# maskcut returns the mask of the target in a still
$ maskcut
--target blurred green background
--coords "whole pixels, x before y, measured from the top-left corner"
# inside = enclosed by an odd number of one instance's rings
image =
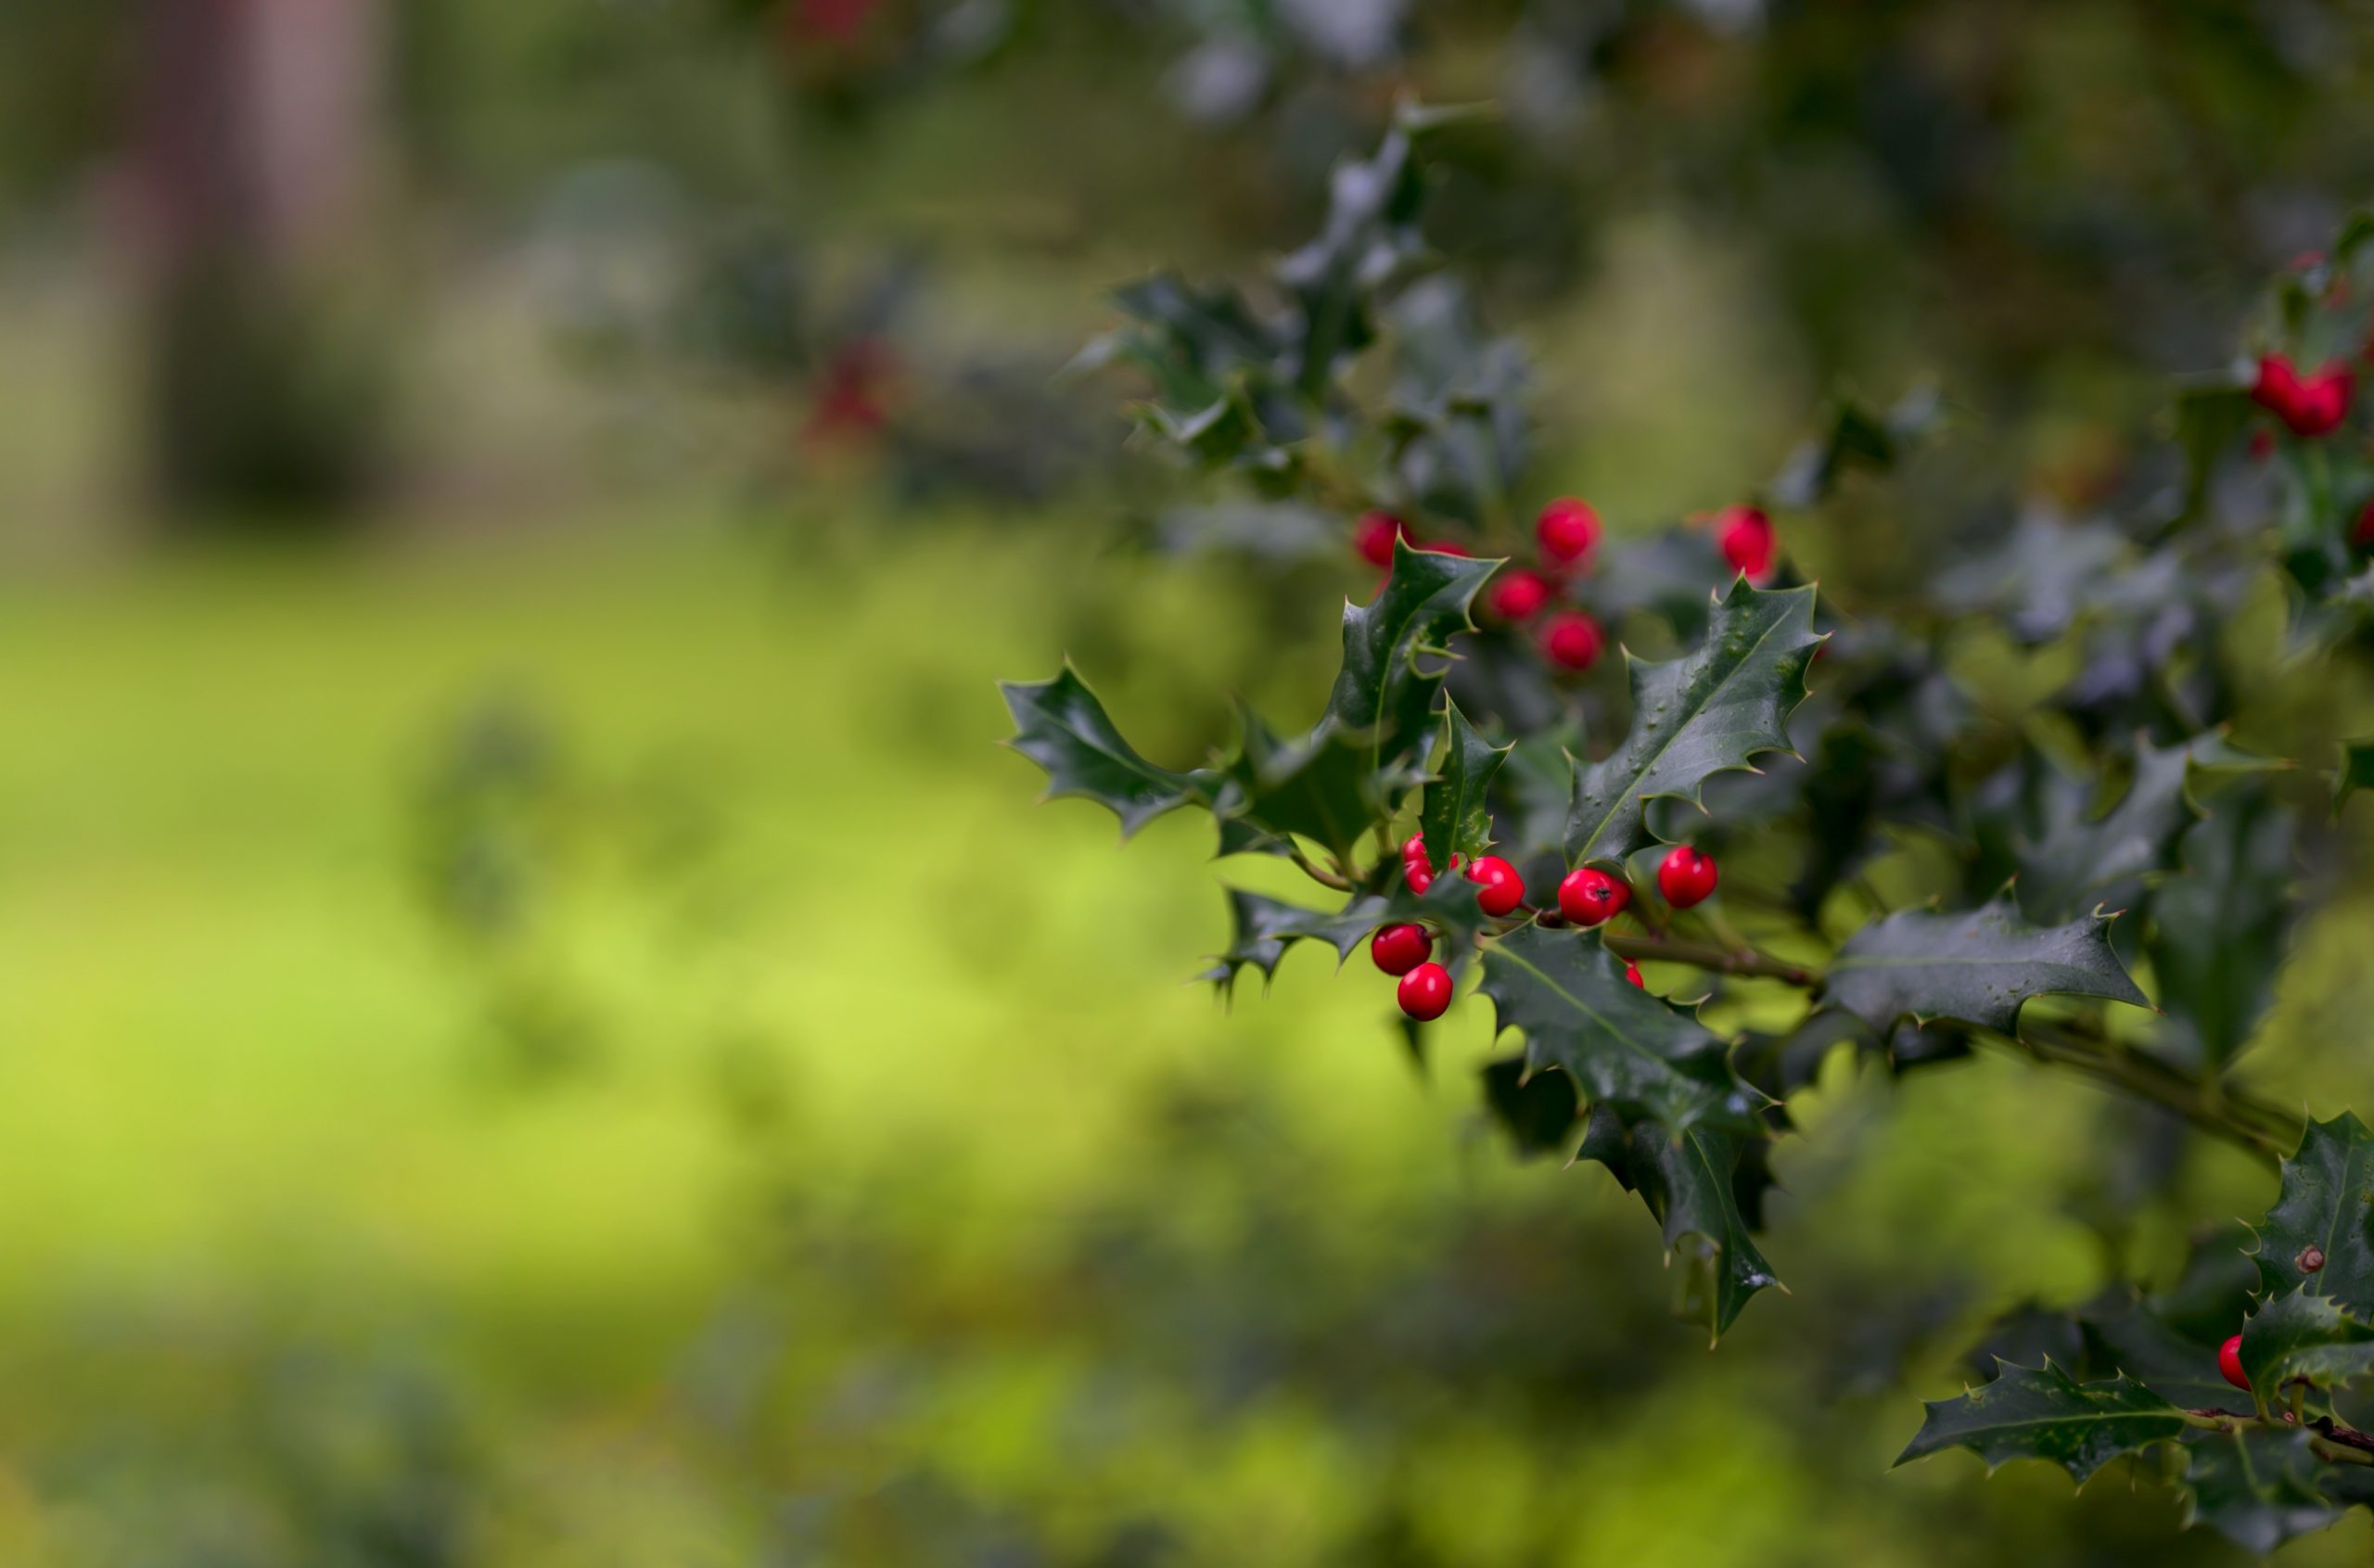
[[[1168,821],[1117,853],[1110,820],[1077,802],[1038,809],[991,684],[1075,657],[1152,756],[1183,761],[1221,733],[1232,690],[1289,717],[1320,705],[1346,569],[1153,549],[1179,486],[1125,452],[1118,389],[1056,378],[1115,283],[1162,263],[1245,271],[1313,223],[1332,159],[1371,139],[1400,86],[1506,108],[1451,164],[1430,231],[1535,351],[1548,482],[1593,496],[1619,529],[1724,500],[1769,473],[1827,392],[1938,381],[1985,494],[2088,504],[2124,481],[2170,374],[2222,364],[2255,285],[2374,188],[2373,15],[2304,0],[1894,4],[781,0],[18,0],[0,32],[0,1562],[49,1564],[1948,1564],[2231,1561],[2146,1478],[1888,1463],[1993,1312],[2172,1265],[2189,1228],[2264,1206],[2265,1175],[2157,1124],[2125,1124],[2154,1169],[2103,1172],[2085,1147],[2116,1106],[1988,1056],[1890,1086],[1834,1064],[1783,1149],[1768,1253],[1794,1294],[1758,1302],[1718,1352],[1667,1313],[1653,1230],[1603,1173],[1515,1163],[1476,1113],[1485,1020],[1462,1006],[1423,1068],[1408,1061],[1378,1000],[1306,953],[1226,1011],[1193,977],[1224,924],[1202,833]],[[2373,1103],[2360,889],[2313,924],[2258,1050],[2260,1083],[2320,1113]],[[1870,495],[1853,548],[1921,549],[1923,518]],[[2372,1528],[2358,1516],[2282,1561],[2363,1562]]]

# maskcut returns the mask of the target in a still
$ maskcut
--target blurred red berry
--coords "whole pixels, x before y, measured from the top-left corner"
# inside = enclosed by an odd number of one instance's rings
[[[1355,550],[1362,558],[1378,567],[1389,568],[1393,562],[1396,540],[1409,538],[1407,527],[1399,518],[1381,511],[1371,511],[1361,515],[1354,525],[1353,541]]]
[[[1405,861],[1405,880],[1412,894],[1423,895],[1432,885],[1436,874],[1430,863],[1423,859]]]
[[[1449,1008],[1452,993],[1452,983],[1447,968],[1438,963],[1428,962],[1420,964],[1401,977],[1397,989],[1397,999],[1401,1009],[1408,1016],[1422,1022],[1436,1020]]]
[[[1542,631],[1541,642],[1542,650],[1551,662],[1562,668],[1578,672],[1589,669],[1597,660],[1604,644],[1601,629],[1589,616],[1578,611],[1567,611],[1553,617]]]
[[[1769,573],[1776,554],[1777,537],[1769,516],[1758,507],[1736,504],[1721,509],[1716,519],[1717,542],[1721,553],[1733,570],[1757,582]]]
[[[1371,950],[1372,960],[1379,970],[1393,975],[1405,975],[1430,958],[1434,943],[1433,936],[1423,926],[1414,924],[1395,924],[1380,927],[1372,937]]]
[[[1551,585],[1541,575],[1524,568],[1506,569],[1495,579],[1487,595],[1487,608],[1490,615],[1503,621],[1521,622],[1529,619],[1543,608],[1551,597]]]
[[[1676,846],[1660,863],[1657,873],[1658,888],[1667,902],[1677,909],[1686,909],[1700,903],[1716,890],[1718,871],[1713,859],[1691,846]]]
[[[1477,904],[1487,914],[1498,917],[1510,913],[1523,902],[1525,890],[1520,874],[1509,861],[1498,856],[1479,856],[1464,873],[1468,879],[1478,884]]]
[[[1559,498],[1544,505],[1537,521],[1537,538],[1542,559],[1552,566],[1566,567],[1583,559],[1595,546],[1602,532],[1600,520],[1594,508],[1577,498]]]
[[[2225,1380],[2237,1388],[2248,1390],[2251,1384],[2241,1366],[2240,1354],[2242,1336],[2238,1333],[2227,1339],[2221,1346],[2218,1355],[2218,1368]]]
[[[1572,871],[1561,881],[1556,894],[1561,915],[1576,925],[1589,926],[1600,924],[1620,913],[1629,903],[1630,890],[1627,881],[1588,865]]]
[[[2347,366],[2337,362],[2304,380],[2287,356],[2268,355],[2261,358],[2250,396],[2279,419],[2297,436],[2313,439],[2329,433],[2345,420],[2354,390],[2354,376]]]
[[[1632,985],[1645,989],[1645,983],[1636,962],[1627,960],[1624,976]]]

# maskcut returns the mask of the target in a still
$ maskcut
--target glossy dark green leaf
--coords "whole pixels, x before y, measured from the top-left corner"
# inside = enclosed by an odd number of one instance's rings
[[[1744,1211],[1741,1198],[1742,1165],[1750,1147],[1760,1147],[1761,1136],[1695,1125],[1677,1131],[1652,1121],[1628,1121],[1610,1104],[1594,1104],[1576,1158],[1603,1164],[1627,1190],[1637,1192],[1660,1223],[1668,1256],[1682,1262],[1683,1314],[1707,1322],[1716,1337],[1727,1331],[1755,1294],[1780,1281],[1749,1235],[1754,1217]]]
[[[1902,911],[1864,926],[1843,945],[1824,981],[1825,999],[1884,1032],[1902,1017],[1951,1019],[2008,1034],[2015,1032],[2019,1009],[2030,997],[2071,993],[2149,1005],[2109,945],[2109,922],[2087,917],[2052,927],[2028,924],[2007,897],[1972,911],[1948,913],[1922,910]]]
[[[1408,274],[1426,252],[1417,222],[1424,193],[1408,130],[1397,123],[1372,157],[1340,162],[1331,176],[1329,210],[1319,236],[1280,261],[1275,275],[1297,306],[1295,385],[1307,397],[1319,395],[1344,362],[1373,340],[1375,295]]]
[[[2264,1292],[2272,1297],[2303,1287],[2332,1298],[2352,1312],[2374,1317],[2374,1134],[2351,1112],[2308,1127],[2297,1152],[2282,1165],[2278,1198],[2258,1225],[2254,1257]]]
[[[2188,1523],[2209,1526],[2247,1550],[2263,1556],[2294,1536],[2329,1527],[2343,1511],[2326,1499],[2318,1487],[2321,1476],[2329,1467],[2314,1453],[2311,1435],[2305,1431],[2249,1427],[2228,1432],[2200,1431],[2188,1434],[2182,1447],[2186,1465],[2180,1485],[2186,1500]]]
[[[1398,879],[1388,894],[1356,894],[1332,911],[1236,889],[1228,891],[1232,923],[1231,945],[1205,975],[1228,989],[1244,968],[1250,966],[1271,977],[1288,948],[1304,939],[1323,942],[1344,962],[1381,925],[1404,923],[1423,924],[1445,944],[1436,954],[1440,959],[1474,948],[1480,934],[1499,924],[1477,905],[1474,885],[1455,874],[1437,877],[1423,895],[1411,892]]]
[[[1454,703],[1447,705],[1445,716],[1446,754],[1424,789],[1420,825],[1431,863],[1447,868],[1455,854],[1473,858],[1491,843],[1491,818],[1487,797],[1490,787],[1511,748],[1493,746],[1472,727]]]
[[[1394,789],[1408,777],[1376,771],[1371,744],[1325,720],[1308,734],[1281,741],[1250,708],[1240,710],[1241,750],[1224,771],[1225,785],[1213,807],[1222,816],[1238,820],[1256,834],[1275,837],[1295,834],[1321,844],[1347,863],[1359,837],[1386,813]]]
[[[2277,762],[2238,751],[2218,735],[2210,733],[2180,746],[2138,747],[2129,785],[2114,806],[2100,815],[2090,814],[2084,784],[2054,776],[2040,797],[2043,820],[2039,833],[2017,849],[2021,873],[2017,890],[2023,909],[2035,920],[2066,920],[2109,897],[2131,898],[2141,881],[2164,869],[2177,836],[2197,818],[2204,792],[2233,780],[2277,768]]]
[[[1018,730],[1008,744],[1045,770],[1049,776],[1047,797],[1079,797],[1097,801],[1116,812],[1126,836],[1155,817],[1188,803],[1210,805],[1219,788],[1219,775],[1208,769],[1181,772],[1152,765],[1127,744],[1086,684],[1067,664],[1056,678],[1038,682],[1002,682],[1002,689]]]
[[[1439,665],[1448,656],[1449,638],[1473,627],[1469,610],[1474,596],[1500,563],[1436,552],[1412,550],[1398,540],[1392,574],[1371,604],[1347,606],[1343,624],[1343,659],[1324,721],[1366,744],[1372,773],[1414,759],[1435,732],[1436,698],[1443,682]]]
[[[1521,1154],[1528,1156],[1563,1154],[1575,1140],[1580,1109],[1574,1078],[1555,1068],[1535,1068],[1522,1056],[1492,1061],[1482,1071],[1487,1107]]]
[[[1704,781],[1715,772],[1750,766],[1756,755],[1790,747],[1785,720],[1806,694],[1804,673],[1820,639],[1812,630],[1813,588],[1762,592],[1740,580],[1712,612],[1703,644],[1690,656],[1661,663],[1633,660],[1628,667],[1634,713],[1630,732],[1606,759],[1578,769],[1565,837],[1571,861],[1618,860],[1650,842],[1643,808],[1652,797],[1671,797],[1695,802]]]
[[[1623,966],[1594,935],[1528,925],[1487,947],[1482,991],[1494,1002],[1499,1027],[1524,1030],[1531,1061],[1559,1064],[1574,1077],[1588,1100],[1621,1109],[1629,1119],[1651,1118],[1670,1130],[1704,1125],[1753,1132],[1751,1096],[1729,1071],[1725,1043],[1687,1013],[1626,980]]]
[[[2192,1339],[2165,1319],[2155,1305],[2138,1301],[2117,1312],[2081,1319],[2088,1366],[2104,1373],[2122,1372],[2180,1409],[2196,1409],[2248,1405],[2248,1399],[2224,1380],[2217,1364],[2218,1343]],[[2232,1322],[2240,1321],[2239,1307]]]
[[[2374,1372],[2374,1325],[2349,1314],[2334,1300],[2307,1287],[2268,1299],[2243,1325],[2240,1361],[2255,1395],[2273,1403],[2284,1385],[2296,1381],[2322,1390],[2341,1386]]]
[[[2082,1384],[2049,1361],[2037,1370],[1999,1363],[1999,1376],[1954,1398],[1927,1403],[1925,1422],[1895,1462],[1899,1464],[1957,1446],[1978,1453],[1991,1468],[2016,1458],[2044,1459],[2061,1465],[2078,1481],[2084,1481],[2111,1460],[2178,1436],[2189,1429],[2181,1410],[2137,1382],[2123,1375]]]

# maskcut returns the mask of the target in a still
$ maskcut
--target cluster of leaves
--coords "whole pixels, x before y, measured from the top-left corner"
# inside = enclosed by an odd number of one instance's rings
[[[1387,507],[1437,548],[1397,542],[1388,579],[1344,615],[1341,672],[1315,725],[1285,736],[1246,709],[1235,746],[1206,766],[1178,771],[1140,756],[1076,672],[1006,687],[1019,749],[1048,771],[1052,793],[1101,800],[1130,829],[1181,806],[1210,812],[1220,854],[1282,858],[1337,897],[1329,909],[1231,889],[1232,939],[1212,972],[1223,988],[1312,939],[1345,956],[1381,924],[1421,923],[1524,1047],[1486,1069],[1486,1102],[1520,1148],[1602,1165],[1648,1205],[1682,1268],[1684,1306],[1719,1334],[1776,1275],[1755,1240],[1790,1098],[1840,1048],[1905,1072],[1987,1048],[2082,1076],[2272,1160],[2301,1136],[2297,1121],[2231,1080],[2309,897],[2302,853],[2374,761],[2367,746],[2309,736],[2286,758],[2238,746],[2235,656],[2219,634],[2270,579],[2286,593],[2293,657],[2346,657],[2365,631],[2359,516],[2374,488],[2364,418],[2308,438],[2273,425],[2253,402],[2250,357],[2185,394],[2180,474],[2138,496],[2128,516],[1988,518],[1900,589],[1834,610],[1784,562],[1760,583],[1731,578],[1703,529],[1681,523],[1617,542],[1564,593],[1664,660],[1627,657],[1621,683],[1548,670],[1509,626],[1477,626],[1471,606],[1519,542],[1528,450],[1522,361],[1428,265],[1418,149],[1437,118],[1407,111],[1376,156],[1341,169],[1322,232],[1255,292],[1161,278],[1123,292],[1128,324],[1096,350],[1147,377],[1143,427],[1191,465],[1348,526],[1356,510]],[[1988,1385],[1976,1406],[2099,1409],[2103,1425],[2061,1456],[2087,1472],[2108,1452],[2211,1433],[2246,1460],[2282,1438],[2285,1464],[2350,1465],[2345,1436],[2187,1414],[2144,1386],[2081,1384],[2057,1370]],[[1795,532],[1857,472],[1887,475],[1923,443],[1937,403],[1918,394],[1883,414],[1845,402],[1754,501]],[[2374,245],[2358,223],[2304,273],[2285,279],[2253,348],[2315,363],[2365,350]],[[1636,896],[1633,920],[1577,930],[1547,896],[1570,869],[1593,865],[1647,888],[1653,860],[1682,840],[1741,851],[1715,900],[1684,912]],[[2271,1281],[2244,1352],[2259,1391],[2339,1382],[2366,1302],[2279,1304]],[[1395,848],[1414,832],[1436,866],[1491,850],[1517,865],[1534,902],[1495,918],[1456,875],[1411,891]],[[2074,649],[2057,685],[2013,706],[1970,678],[1970,647],[1988,639],[2013,659]],[[2258,1485],[2201,1474],[2195,1494]],[[2317,1498],[2358,1500],[2317,1469]],[[2368,1222],[2355,1188],[2342,1219]]]

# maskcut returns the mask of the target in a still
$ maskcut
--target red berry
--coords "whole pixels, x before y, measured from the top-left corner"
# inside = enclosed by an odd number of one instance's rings
[[[1452,983],[1448,970],[1438,962],[1422,962],[1401,977],[1397,988],[1397,998],[1401,1010],[1411,1018],[1423,1022],[1436,1019],[1448,1009],[1452,996]]]
[[[1627,961],[1626,965],[1625,977],[1632,985],[1645,989],[1645,982],[1635,962]]]
[[[1761,580],[1771,569],[1777,543],[1774,528],[1768,516],[1759,508],[1743,505],[1724,506],[1716,516],[1717,542],[1721,553],[1733,570],[1754,580]]]
[[[1538,573],[1523,568],[1512,568],[1496,578],[1487,596],[1487,607],[1489,614],[1503,621],[1519,622],[1529,619],[1543,608],[1551,596],[1551,584]]]
[[[2241,1367],[2240,1355],[2242,1336],[2238,1333],[2224,1341],[2218,1354],[2218,1364],[2221,1374],[2229,1383],[2238,1388],[2248,1390],[2251,1384]]]
[[[1582,559],[1593,549],[1601,534],[1601,521],[1590,504],[1576,498],[1561,498],[1545,504],[1537,521],[1537,537],[1543,560],[1554,566],[1569,566]]]
[[[1423,860],[1405,861],[1405,880],[1412,894],[1423,895],[1435,880],[1436,874],[1429,862]]]
[[[1545,656],[1556,666],[1578,672],[1588,669],[1597,661],[1604,644],[1601,629],[1589,616],[1578,611],[1566,611],[1551,618],[1542,632],[1541,644]]]
[[[1508,914],[1523,902],[1525,896],[1524,884],[1516,869],[1507,860],[1496,856],[1480,856],[1464,872],[1468,879],[1480,885],[1476,900],[1486,913],[1496,917]]]
[[[1371,952],[1377,968],[1387,975],[1403,975],[1430,958],[1435,939],[1423,925],[1413,924],[1394,924],[1380,927],[1372,937]]]
[[[1575,924],[1585,926],[1599,925],[1620,912],[1627,906],[1630,896],[1629,883],[1587,865],[1569,873],[1559,885],[1557,895],[1559,909],[1564,917]]]
[[[1667,902],[1677,909],[1686,909],[1700,903],[1716,890],[1718,871],[1713,859],[1691,846],[1676,846],[1660,863],[1657,873],[1658,888]]]
[[[2322,436],[2338,427],[2346,416],[2354,390],[2354,375],[2345,364],[2336,362],[2311,377],[2302,378],[2289,359],[2280,355],[2267,355],[2261,358],[2250,395],[2253,400],[2278,416],[2295,435],[2308,439]]]
[[[1361,515],[1355,524],[1353,537],[1354,548],[1362,558],[1381,567],[1391,567],[1396,540],[1409,538],[1407,525],[1393,515],[1380,511],[1371,511]]]
[[[2354,544],[2361,548],[2374,547],[2374,499],[2369,499],[2361,508],[2354,523],[2351,539]]]
[[[1404,863],[1432,863],[1421,832],[1410,835],[1400,847],[1400,854]]]

